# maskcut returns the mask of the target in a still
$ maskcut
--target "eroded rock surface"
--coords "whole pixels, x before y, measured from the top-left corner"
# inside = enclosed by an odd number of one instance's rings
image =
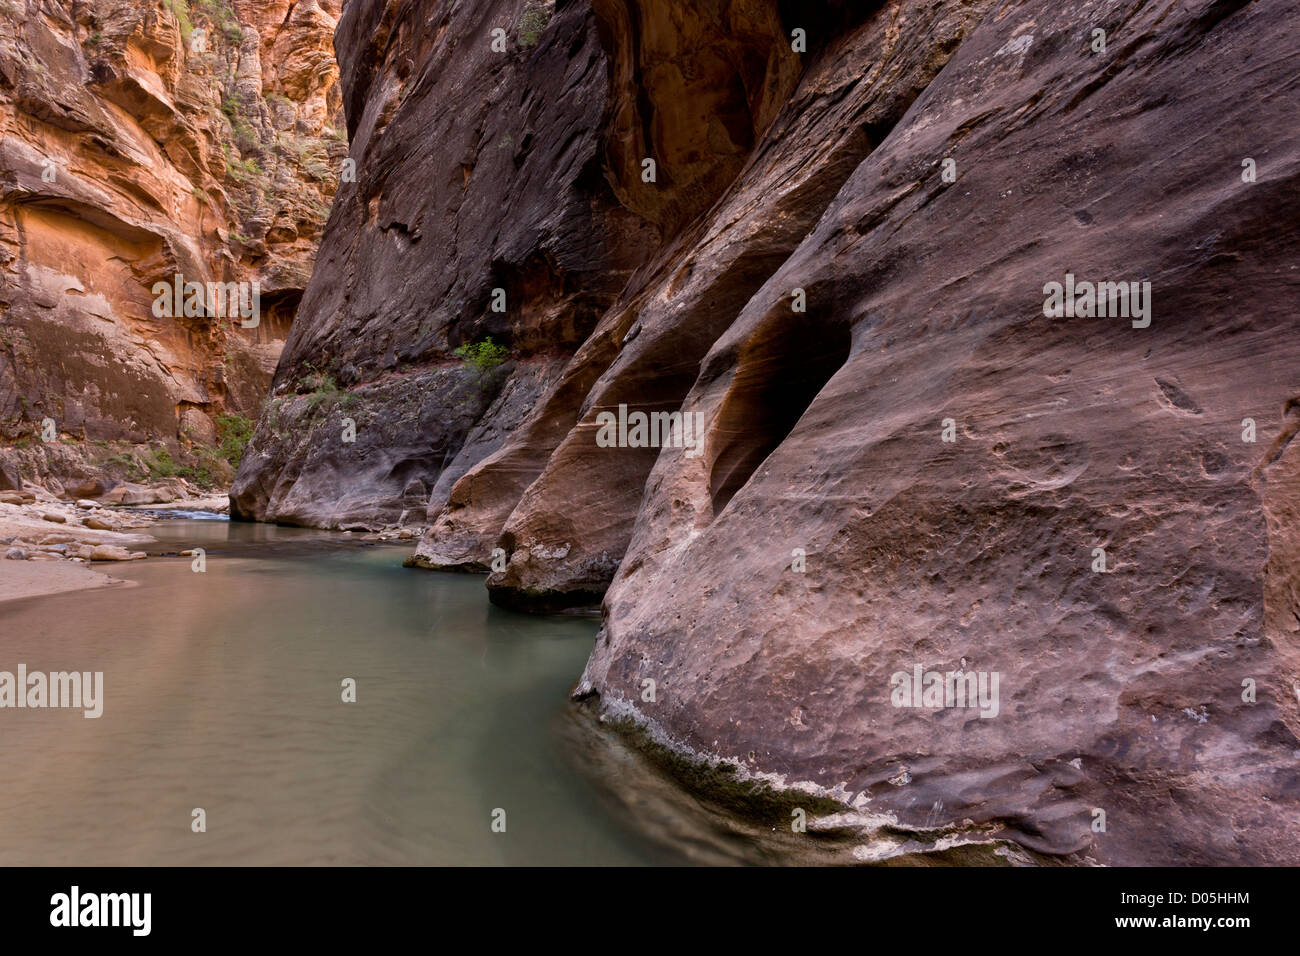
[[[538,35],[520,34],[520,4],[499,2],[430,8],[419,16],[401,3],[352,4],[344,13],[336,38],[356,183],[342,183],[303,306],[308,321],[294,329],[274,381],[272,403],[285,428],[273,429],[264,417],[231,494],[236,514],[261,519],[337,527],[344,516],[377,524],[401,517],[415,482],[425,489],[421,509],[447,469],[466,471],[493,448],[493,441],[469,437],[472,426],[490,430],[495,419],[516,422],[587,337],[658,235],[655,227],[619,204],[601,171],[603,118],[608,106],[607,63],[589,7],[574,3],[554,13]],[[315,421],[293,396],[346,389],[354,401],[355,442],[345,443],[338,428],[316,454],[319,466],[302,469],[284,443],[300,441]],[[410,447],[394,461],[384,432],[365,423],[384,422],[390,430],[408,417],[429,386],[456,395],[441,429],[412,434]],[[488,339],[511,348],[512,361],[484,376],[463,367],[453,350]],[[367,515],[344,502],[356,485],[364,486]],[[491,50],[492,29],[510,32],[508,53]],[[507,311],[493,311],[495,289],[503,291]],[[335,480],[349,460],[348,480]]]
[[[216,443],[215,417],[225,411],[255,418],[307,280],[345,150],[332,36],[341,0],[259,2],[236,0],[8,0],[0,5],[0,437],[32,442],[48,418],[62,443],[115,442],[161,445],[172,450]],[[173,282],[178,273],[186,282],[259,283],[261,312],[256,326],[224,314],[156,316],[154,284]],[[58,459],[25,460],[29,478],[63,475]]]
[[[1297,217],[1300,140],[1288,94],[1297,8],[1236,0],[1062,6],[1045,0],[827,5],[815,18],[795,4],[746,0],[686,14],[667,1],[559,3],[534,36],[520,29],[534,5],[502,1],[470,5],[351,4],[339,25],[343,88],[359,182],[344,185],[275,383],[281,418],[264,417],[231,499],[244,516],[318,524],[397,515],[425,490],[430,528],[411,563],[485,571],[492,600],[534,611],[603,603],[604,626],[576,693],[687,753],[736,761],[751,777],[839,799],[862,827],[914,835],[913,850],[1001,840],[1043,855],[1112,863],[1296,863],[1300,827],[1298,481]],[[700,415],[699,447],[601,447],[599,417],[619,409]],[[916,670],[998,678],[999,699],[984,708],[899,706],[897,677]],[[1134,316],[1047,317],[1048,282],[1151,283]],[[455,347],[493,336],[511,359],[484,379],[455,359]],[[851,854],[864,863],[888,858],[900,842],[867,838]],[[347,404],[366,421],[352,446],[340,440]],[[491,311],[492,289],[506,290],[506,312]],[[492,51],[492,29],[506,31],[507,51]]]

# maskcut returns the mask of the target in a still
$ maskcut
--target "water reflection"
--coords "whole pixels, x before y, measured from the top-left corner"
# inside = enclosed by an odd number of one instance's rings
[[[188,557],[157,557],[111,569],[135,585],[0,604],[0,669],[104,671],[104,716],[88,721],[78,711],[0,710],[0,864],[611,864],[676,862],[675,853],[637,835],[570,761],[566,697],[587,656],[597,626],[592,620],[517,616],[488,604],[478,576],[432,574],[400,567],[408,547],[377,546],[305,529],[190,519],[159,524],[152,530],[168,552],[195,546],[207,549],[206,573],[193,573]],[[341,702],[341,680],[357,680],[357,703]],[[506,809],[507,833],[490,832],[493,809]],[[206,810],[207,833],[191,833],[191,811]]]

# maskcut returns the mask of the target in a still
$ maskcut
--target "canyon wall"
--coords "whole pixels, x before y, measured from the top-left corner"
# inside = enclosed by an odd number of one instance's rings
[[[820,832],[860,832],[848,858],[867,862],[976,844],[1104,863],[1296,863],[1300,815],[1300,591],[1297,580],[1300,383],[1297,319],[1300,146],[1292,95],[1297,5],[1246,0],[1135,0],[1065,5],[1039,0],[798,4],[765,0],[422,3],[350,3],[336,38],[356,183],[343,183],[259,428],[231,492],[234,514],[333,527],[428,522],[412,565],[484,572],[492,601],[530,612],[602,606],[603,628],[574,695],[696,760],[726,760],[738,775],[840,803]],[[929,671],[998,692],[980,705],[912,692]],[[608,423],[633,413],[681,414],[664,442]],[[1054,313],[1051,288],[1124,282],[1104,293]],[[488,338],[509,351],[498,367],[462,360]]]
[[[346,150],[333,35],[342,0],[5,0],[0,3],[0,434],[32,479],[84,474],[101,447],[155,446],[177,452],[215,443],[221,413],[256,417],[309,275]],[[197,314],[157,315],[155,283],[174,283],[178,274],[186,282],[246,283],[248,304],[256,281],[261,311],[255,319],[204,306]],[[56,437],[41,436],[48,419]]]

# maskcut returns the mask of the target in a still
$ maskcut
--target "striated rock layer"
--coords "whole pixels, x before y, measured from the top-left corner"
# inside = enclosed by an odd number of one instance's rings
[[[177,446],[191,440],[212,444],[222,411],[255,417],[307,281],[345,148],[332,36],[341,0],[163,0],[8,0],[0,5],[0,437],[30,442],[50,418],[64,444],[115,441]],[[180,274],[185,282],[259,283],[261,313],[255,326],[224,313],[157,317],[153,287]],[[57,472],[65,455],[40,461]]]
[[[232,513],[257,519],[326,526],[392,522],[413,511],[421,521],[435,491],[445,501],[453,482],[500,445],[550,388],[658,236],[654,225],[620,205],[601,170],[603,121],[608,106],[607,64],[590,9],[573,4],[555,14],[529,46],[520,46],[517,3],[449,4],[393,3],[349,4],[339,25],[336,41],[356,182],[342,182],[302,309],[308,320],[294,329],[274,380],[272,403],[283,428],[261,421],[232,492]],[[508,363],[482,374],[465,369],[453,350],[489,339],[512,350]],[[352,402],[309,402],[323,391],[346,390]],[[511,31],[507,53],[491,49],[492,29]],[[418,419],[421,406],[446,411],[436,427]],[[516,498],[541,462],[522,462]],[[356,423],[355,441],[344,442],[344,417]],[[492,310],[495,289],[501,289],[507,311]],[[299,443],[310,445],[311,466],[303,468]]]
[[[896,835],[856,847],[856,860],[1001,840],[1040,854],[1115,863],[1300,863],[1300,598],[1297,315],[1300,143],[1289,94],[1296,5],[1229,0],[1061,5],[1046,0],[802,5],[752,0],[683,6],[660,0],[425,5],[392,1],[345,10],[337,38],[357,184],[344,184],[275,383],[281,417],[264,416],[231,498],[240,515],[313,524],[388,520],[426,500],[430,528],[411,563],[483,571],[494,602],[544,612],[603,602],[604,625],[576,693],[694,759],[734,761],[745,775],[851,806],[837,823]],[[608,447],[607,414],[684,413],[703,433],[673,447]],[[1126,313],[1046,315],[1050,283],[1131,283]],[[956,674],[997,695],[976,708],[908,698],[915,673]],[[507,364],[480,376],[453,352],[488,335],[511,349]]]

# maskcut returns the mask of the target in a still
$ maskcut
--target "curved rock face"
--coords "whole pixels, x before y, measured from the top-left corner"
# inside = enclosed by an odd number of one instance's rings
[[[233,412],[255,417],[304,289],[345,150],[337,69],[330,46],[341,0],[267,3],[187,0],[7,0],[0,12],[0,436],[30,439],[51,418],[66,444],[93,440],[175,444],[183,436],[211,442],[218,413]],[[156,283],[174,283],[176,275],[189,283],[246,283],[248,306],[256,281],[261,310],[257,319],[204,305],[196,314],[158,315]]]
[[[441,6],[426,18],[400,3],[349,6],[339,29],[345,99],[359,182],[344,187],[276,383],[288,427],[263,419],[232,499],[244,515],[333,524],[365,512],[349,488],[374,498],[367,520],[389,520],[426,494],[430,528],[411,563],[485,571],[492,600],[529,611],[603,603],[604,626],[576,692],[696,756],[729,758],[768,781],[814,789],[854,808],[843,820],[899,837],[862,844],[857,859],[992,840],[1109,863],[1296,863],[1300,821],[1300,594],[1297,563],[1300,391],[1295,299],[1300,138],[1286,103],[1296,8],[1235,0],[1068,8],[1042,0],[828,5],[814,20],[799,5],[759,1],[712,5],[690,18],[667,1]],[[510,362],[479,380],[450,353],[489,334],[511,347]],[[348,401],[366,423],[351,446],[337,439]],[[506,290],[507,310],[491,311],[494,288]]]
[[[618,204],[599,170],[602,118],[606,109],[606,65],[590,11],[573,5],[556,14],[523,46],[517,4],[501,2],[435,9],[427,18],[395,2],[349,5],[338,28],[337,43],[356,178],[342,184],[302,310],[311,320],[296,327],[275,378],[272,403],[285,428],[259,427],[232,492],[232,513],[249,518],[328,526],[399,521],[415,501],[419,520],[440,477],[444,488],[494,448],[560,373],[656,236],[653,227]],[[490,339],[511,349],[512,361],[486,375],[466,371],[452,351]],[[456,398],[428,406],[449,411],[433,431],[411,413],[435,392]],[[309,403],[321,382],[347,390],[353,405]],[[491,47],[493,29],[511,32],[509,52],[497,53]],[[299,441],[315,449],[314,467],[302,468]],[[343,417],[356,423],[355,442],[344,442]]]

